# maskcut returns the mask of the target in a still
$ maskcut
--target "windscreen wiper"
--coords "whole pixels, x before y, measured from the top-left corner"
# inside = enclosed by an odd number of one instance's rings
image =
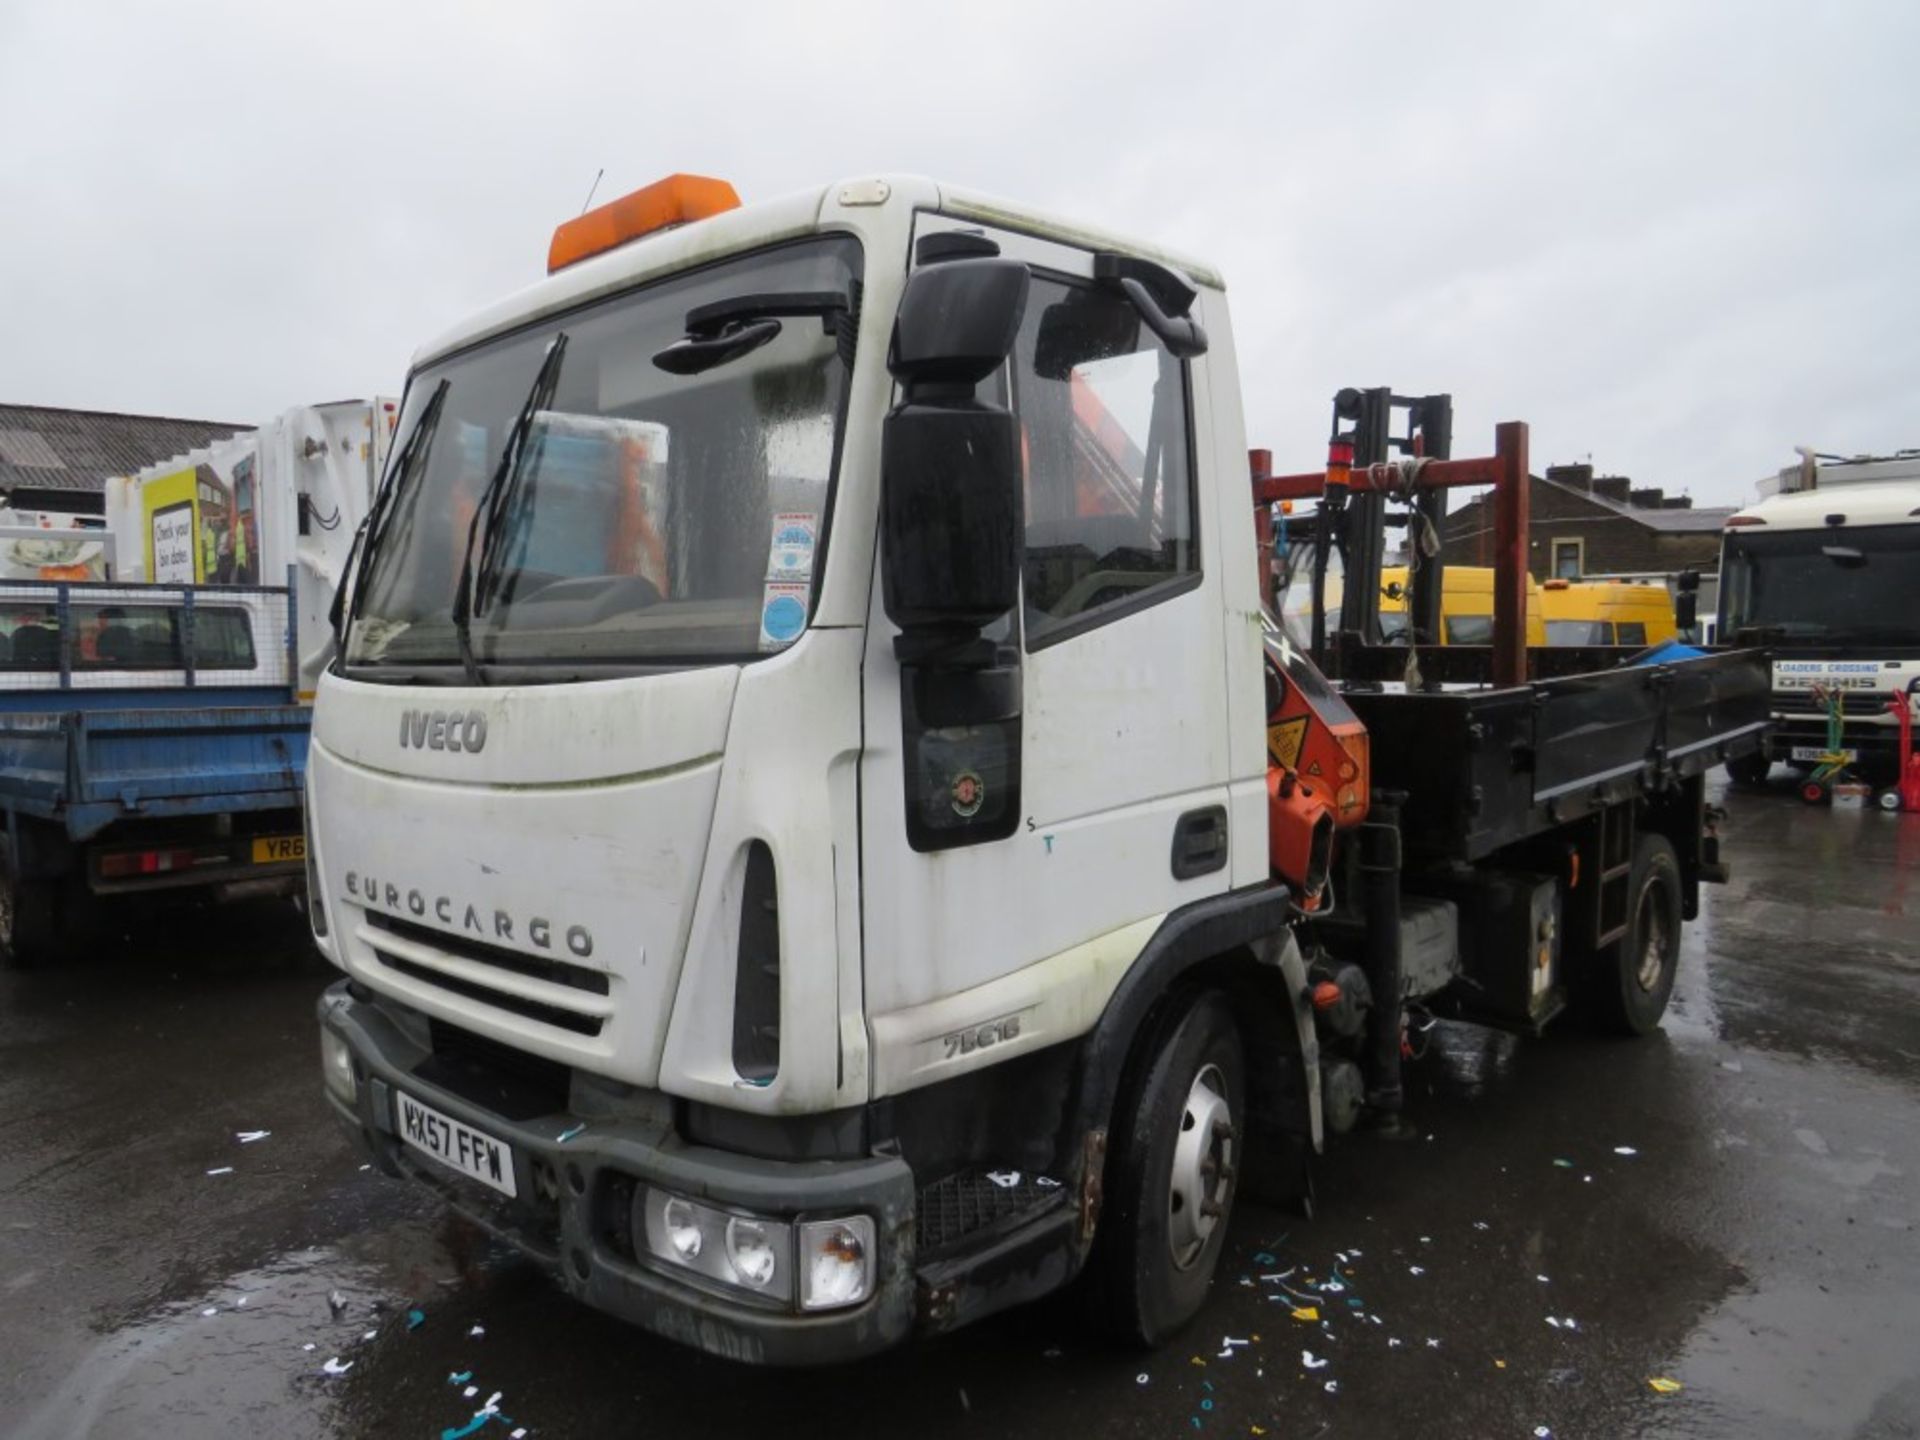
[[[768,343],[782,332],[781,318],[820,317],[825,333],[836,337],[844,358],[850,362],[853,327],[848,320],[857,323],[857,301],[840,292],[771,292],[732,297],[691,309],[685,318],[686,336],[654,354],[653,363],[667,373],[684,376],[698,374],[722,366]]]
[[[351,618],[358,618],[363,610],[366,578],[370,571],[372,558],[384,541],[402,490],[409,482],[417,464],[425,462],[451,383],[444,377],[435,388],[389,467],[387,483],[381,489],[363,528],[356,561],[348,566],[342,582],[350,575],[352,583]],[[337,612],[332,618],[338,643],[340,622]]]
[[[470,523],[452,606],[452,618],[462,664],[470,683],[480,685],[486,683],[473,654],[469,621],[476,612],[484,612],[492,597],[492,576],[499,551],[501,526],[524,458],[525,443],[537,413],[551,403],[569,339],[563,331],[555,335],[519,413],[506,438],[500,460],[479,497]],[[484,522],[486,539],[481,548],[478,574],[475,568],[475,547]]]

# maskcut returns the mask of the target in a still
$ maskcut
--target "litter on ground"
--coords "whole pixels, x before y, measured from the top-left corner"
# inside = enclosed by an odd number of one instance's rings
[[[209,1169],[205,1172],[209,1176],[214,1176],[230,1174],[234,1173],[234,1168],[230,1166],[226,1166]]]
[[[326,1361],[322,1367],[322,1373],[336,1377],[341,1376],[348,1372],[356,1362],[350,1361],[341,1361],[337,1356]]]
[[[249,1131],[236,1132],[236,1140],[242,1144],[250,1144],[269,1138],[272,1132],[268,1130],[255,1130]]]
[[[1666,1377],[1651,1377],[1648,1381],[1649,1387],[1656,1393],[1663,1395],[1672,1395],[1680,1392],[1684,1388],[1680,1382]]]

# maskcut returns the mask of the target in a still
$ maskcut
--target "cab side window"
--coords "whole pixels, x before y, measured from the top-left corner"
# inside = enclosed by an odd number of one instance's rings
[[[1122,295],[1036,274],[1013,358],[1012,381],[1025,467],[1026,558],[1023,576],[1025,636],[1029,650],[1069,637],[1191,588],[1199,580],[1186,365],[1163,348]]]

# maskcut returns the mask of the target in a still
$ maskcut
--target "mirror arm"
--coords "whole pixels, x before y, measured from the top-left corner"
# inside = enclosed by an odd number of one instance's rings
[[[1117,279],[1118,286],[1141,316],[1142,320],[1176,359],[1189,360],[1207,352],[1208,342],[1205,332],[1198,322],[1187,316],[1168,316],[1142,281],[1123,275]]]

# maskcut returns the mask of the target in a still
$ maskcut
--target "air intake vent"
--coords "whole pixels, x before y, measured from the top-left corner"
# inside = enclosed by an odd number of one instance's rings
[[[732,1053],[737,1072],[746,1080],[765,1083],[778,1074],[780,1051],[780,951],[776,873],[772,853],[764,842],[754,841],[748,847],[739,929]]]

